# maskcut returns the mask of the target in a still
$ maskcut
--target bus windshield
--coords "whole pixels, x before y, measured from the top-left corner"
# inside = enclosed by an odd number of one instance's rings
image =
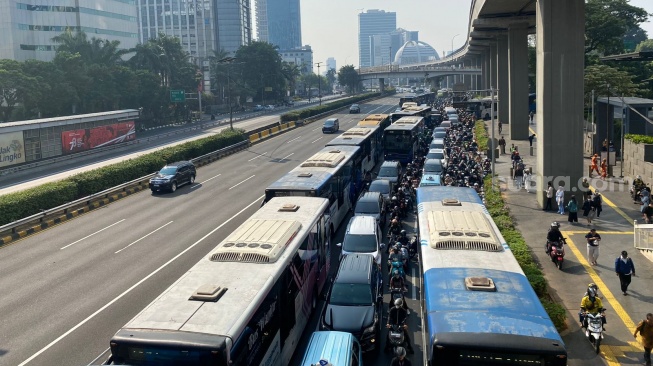
[[[361,284],[339,283],[337,282],[333,284],[329,304],[332,305],[346,306],[367,305],[372,304],[372,298],[371,289],[368,284]]]

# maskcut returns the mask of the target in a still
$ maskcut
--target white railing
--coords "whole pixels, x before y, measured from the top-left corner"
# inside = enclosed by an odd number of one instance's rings
[[[634,247],[640,250],[653,251],[653,224],[638,224],[637,219],[634,222]]]

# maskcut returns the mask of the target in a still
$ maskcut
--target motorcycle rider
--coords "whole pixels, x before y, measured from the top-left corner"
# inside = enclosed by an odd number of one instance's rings
[[[406,350],[402,347],[398,347],[396,351],[396,357],[392,359],[390,366],[412,366],[412,365],[411,361],[406,358]]]
[[[388,316],[388,321],[386,327],[390,328],[394,325],[398,325],[402,327],[404,333],[405,341],[409,353],[413,354],[414,352],[409,335],[407,331],[408,327],[406,323],[407,315],[408,315],[406,309],[403,308],[403,299],[396,299],[394,303],[395,306],[390,309]],[[392,349],[390,341],[390,332],[388,332],[385,349],[386,352]]]
[[[402,264],[402,265],[401,269],[404,270],[404,257],[398,248],[396,246],[391,248],[388,258],[388,266],[390,271],[393,267],[393,262],[398,262]],[[404,273],[405,275],[405,270]]]
[[[547,234],[547,236],[546,253],[549,254],[551,250],[551,246],[552,246],[554,242],[558,242],[561,246],[564,238],[559,230],[560,224],[556,221],[552,222],[549,230]]]
[[[602,300],[597,296],[597,293],[594,287],[589,287],[587,291],[587,295],[582,298],[580,306],[581,311],[580,312],[581,324],[583,328],[587,328],[587,319],[584,315],[585,312],[595,315],[603,312],[603,307]],[[601,314],[601,317],[603,325],[603,330],[605,330],[606,319],[604,314]]]
[[[407,287],[404,278],[400,276],[399,271],[395,269],[393,272],[393,276],[390,278],[389,285],[391,292],[395,292],[397,289],[400,294],[403,301],[403,308],[407,310],[407,314],[410,314],[405,298],[404,293],[407,292]],[[393,304],[392,303],[392,296],[391,298],[389,306],[390,308]]]
[[[398,242],[402,245],[407,247],[409,242],[409,240],[406,233],[406,230],[401,230],[400,233],[399,237],[397,238],[397,242]]]

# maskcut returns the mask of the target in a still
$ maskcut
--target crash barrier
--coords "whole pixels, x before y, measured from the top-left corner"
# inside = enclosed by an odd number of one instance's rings
[[[145,189],[149,189],[149,181],[155,174],[153,173],[111,188],[65,204],[13,222],[0,227],[0,245],[6,244],[73,218],[81,214],[106,205],[127,196]],[[190,160],[198,167],[205,165],[242,150],[247,149],[250,145],[250,141],[243,141],[238,143],[192,159]]]
[[[634,247],[639,250],[653,251],[653,224],[639,224],[637,220],[634,220]]]
[[[295,128],[297,126],[296,122],[292,122],[282,123],[276,123],[272,125],[266,126],[265,128],[249,131],[249,142],[252,144],[256,143],[260,141],[279,134],[284,133],[290,130]]]

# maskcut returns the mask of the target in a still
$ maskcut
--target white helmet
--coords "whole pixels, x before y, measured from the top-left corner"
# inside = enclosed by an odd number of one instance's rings
[[[401,298],[397,298],[399,299],[396,299],[394,303],[395,307],[402,307],[403,305],[403,300]]]

